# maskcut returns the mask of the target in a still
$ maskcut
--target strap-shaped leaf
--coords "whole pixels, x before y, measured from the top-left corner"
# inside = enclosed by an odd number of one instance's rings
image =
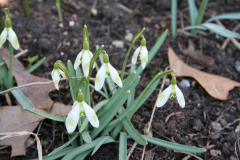
[[[142,145],[146,145],[147,143],[147,142],[138,131],[134,128],[132,124],[128,118],[125,118],[122,122],[127,132],[138,144]]]
[[[116,139],[117,136],[122,129],[123,128],[123,124],[121,123],[119,123],[114,129],[112,133],[112,138],[115,139]]]
[[[118,111],[123,105],[128,97],[130,93],[130,91],[129,90],[122,94],[122,95],[118,100],[114,102],[114,105],[105,112],[104,115],[101,116],[99,120],[100,125],[99,128],[94,128],[91,134],[92,139],[94,139],[106,126],[112,119],[116,114]],[[110,99],[108,102],[109,103]]]
[[[91,156],[95,154],[100,147],[107,141],[113,138],[110,138],[112,137],[107,136],[105,137],[104,137],[98,142],[93,151],[91,155]]]
[[[172,37],[174,40],[177,36],[177,0],[171,0],[171,31]]]
[[[74,94],[73,96],[72,94],[73,100],[73,102],[75,102],[77,95],[76,96],[77,90],[77,80],[75,79],[70,79],[70,82],[68,83],[72,83],[70,85],[72,86],[72,90]],[[67,62],[67,66],[70,77],[76,77],[75,70],[74,70],[72,62],[69,60]]]
[[[64,156],[65,155],[71,151],[77,148],[78,147],[72,146],[70,147],[68,147],[62,150],[61,151],[61,152],[54,154],[53,154],[49,156],[47,155],[43,157],[43,160],[54,160]],[[38,160],[38,158],[34,159],[30,159],[33,160]]]
[[[60,151],[62,152],[65,147],[66,147],[71,143],[78,137],[79,133],[75,133],[75,135],[70,139],[69,140],[69,141],[59,147],[47,155],[49,156],[54,154]]]
[[[83,140],[87,143],[91,143],[92,141],[91,137],[88,131],[84,132],[82,132],[82,136]]]
[[[31,73],[39,67],[41,66],[39,65],[43,65],[42,64],[46,58],[44,56],[43,58],[33,65],[26,71],[29,73]]]
[[[77,155],[74,160],[84,160],[85,158],[93,149],[89,149],[89,150],[83,152],[79,154],[78,153],[78,157]]]
[[[226,13],[228,14],[224,14],[218,15],[209,19],[206,21],[205,22],[205,23],[208,22],[214,21],[220,19],[240,19],[240,13]]]
[[[175,150],[181,151],[183,152],[198,153],[202,153],[206,151],[205,149],[201,148],[194,147],[190,146],[183,145],[175,143],[174,143],[167,141],[155,138],[144,135],[141,135],[149,142],[163,147],[168,148]]]
[[[23,108],[24,109],[34,109],[34,105],[32,103],[19,89],[14,89],[16,90],[12,90],[11,92],[16,99]]]
[[[233,32],[222,27],[213,23],[205,23],[201,25],[212,31],[224,37],[229,37],[240,38],[240,34],[239,34],[235,32]]]
[[[163,34],[160,36],[158,40],[154,45],[150,51],[148,56],[148,60],[146,64],[146,66],[149,64],[160,48],[165,40],[167,36],[168,32],[168,30],[165,30]],[[140,65],[137,69],[136,77],[137,76],[139,76],[142,72],[143,70],[141,66]]]
[[[97,113],[97,111],[103,107],[108,101],[109,100],[104,100],[100,102],[92,109]],[[89,122],[87,118],[85,118],[79,130],[79,132],[82,132],[84,130],[88,123]]]
[[[8,87],[8,70],[6,66],[7,65],[2,65],[4,66],[0,66],[1,73],[0,71],[2,79],[4,85],[3,89],[7,89]],[[4,62],[0,53],[0,63]]]
[[[119,160],[126,160],[127,158],[127,136],[126,132],[122,132],[120,133],[119,148]]]
[[[82,153],[88,150],[93,148],[104,138],[106,137],[101,137],[99,138],[98,138],[93,141],[91,142],[93,143],[88,143],[81,145],[83,146],[78,147],[71,151],[62,158],[62,160],[68,160],[72,159],[77,156],[77,155]],[[106,136],[110,138],[106,141],[103,143],[105,144],[113,142],[115,142],[115,140],[108,136]]]

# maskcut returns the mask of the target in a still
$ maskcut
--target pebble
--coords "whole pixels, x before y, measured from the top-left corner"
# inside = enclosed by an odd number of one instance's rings
[[[219,156],[217,155],[221,155],[221,151],[220,150],[216,150],[212,149],[211,151],[210,149],[210,154],[214,157]]]
[[[73,21],[69,21],[69,26],[71,27],[75,26],[75,22]]]
[[[38,42],[38,47],[42,49],[49,49],[49,48],[51,45],[51,43],[48,39],[44,38],[40,38]]]
[[[211,125],[212,123],[213,131],[217,132],[215,131],[219,131],[222,130],[222,126],[218,123],[212,122]]]
[[[63,56],[64,54],[64,52],[60,52],[60,55]]]
[[[25,145],[26,149],[27,148],[31,146],[34,142],[34,138],[30,137],[26,140]]]
[[[112,45],[116,47],[117,48],[123,48],[124,46],[124,42],[120,40],[114,40],[113,42],[112,40]]]
[[[236,61],[235,63],[235,67],[238,72],[240,72],[240,61]]]
[[[238,125],[235,130],[236,133],[240,133],[240,125]]]
[[[219,139],[221,135],[221,134],[217,132],[218,133],[212,132],[214,133],[211,133],[212,138],[215,139]]]
[[[225,119],[221,119],[220,122],[220,123],[222,126],[226,126],[227,125],[227,121]]]
[[[59,27],[62,28],[63,28],[63,23],[59,23]]]
[[[239,160],[234,156],[232,155],[230,158],[230,160]]]
[[[195,122],[195,125],[193,127],[194,130],[198,132],[201,131],[202,127],[203,129],[203,124],[198,118]]]
[[[63,35],[67,36],[65,35],[68,35],[68,33],[69,32],[65,31],[64,30]]]
[[[189,88],[190,86],[190,82],[188,80],[184,79],[178,84],[183,88]]]
[[[196,85],[196,81],[192,81],[191,86],[194,88]]]
[[[125,37],[125,40],[129,41],[130,42],[131,42],[133,38],[133,34],[129,32],[128,32]]]

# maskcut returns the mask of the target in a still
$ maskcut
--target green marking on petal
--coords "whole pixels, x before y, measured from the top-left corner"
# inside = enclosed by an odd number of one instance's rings
[[[110,72],[108,71],[105,73],[109,76],[110,76]]]
[[[74,125],[75,121],[74,117],[72,116],[71,115],[68,119],[67,124],[67,126],[71,126],[72,127]]]

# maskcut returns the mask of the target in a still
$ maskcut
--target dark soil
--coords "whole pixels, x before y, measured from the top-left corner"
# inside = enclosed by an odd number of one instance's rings
[[[59,21],[55,1],[40,0],[36,1],[29,1],[31,10],[31,14],[30,18],[25,18],[20,4],[20,0],[12,1],[7,5],[12,15],[13,28],[18,36],[22,49],[30,49],[27,54],[19,58],[27,68],[26,59],[30,56],[38,55],[41,57],[46,57],[44,64],[32,73],[35,75],[51,79],[50,75],[55,61],[60,59],[65,63],[70,59],[73,63],[77,55],[82,50],[82,31],[85,23],[88,27],[90,42],[90,51],[95,52],[95,46],[104,44],[104,48],[110,56],[110,60],[112,65],[120,71],[125,57],[129,47],[128,42],[124,38],[128,32],[135,34],[144,27],[146,28],[144,35],[147,41],[147,46],[149,50],[160,36],[167,28],[170,32],[171,24],[170,0],[129,1],[128,0],[116,1],[98,1],[96,7],[98,13],[94,16],[90,11],[93,5],[94,1],[62,0],[62,8],[64,23],[64,28],[59,28]],[[181,88],[184,94],[186,101],[186,106],[184,109],[180,108],[175,99],[171,99],[164,107],[156,109],[152,124],[153,136],[161,139],[174,141],[181,144],[208,148],[207,153],[195,154],[203,159],[214,159],[223,160],[228,159],[235,160],[237,157],[234,150],[239,134],[234,131],[240,122],[234,123],[217,134],[212,135],[213,129],[212,122],[219,123],[222,127],[240,118],[240,105],[239,107],[240,88],[236,88],[229,92],[229,100],[223,101],[212,98],[194,79],[183,77],[177,79],[179,83],[183,79],[189,80],[192,85],[188,88]],[[223,51],[220,47],[225,39],[206,30],[207,35],[202,35],[195,38],[190,38],[194,43],[196,50],[201,51],[206,55],[213,57],[215,60],[215,64],[209,67],[205,67],[198,64],[180,51],[178,41],[183,48],[187,48],[188,44],[188,38],[180,35],[176,40],[171,39],[170,34],[157,54],[141,75],[142,79],[135,93],[139,95],[151,79],[161,63],[160,70],[164,70],[169,65],[167,55],[168,43],[181,59],[189,65],[206,72],[226,77],[239,82],[240,75],[235,68],[235,61],[240,59],[240,51],[230,42]],[[49,120],[44,120],[41,126],[34,131],[35,133],[40,128],[39,134],[43,144],[44,155],[50,152],[67,141],[66,131],[64,124],[58,123],[54,123]],[[153,107],[160,88],[160,84],[156,90],[132,118],[132,122],[137,130],[142,133],[145,126],[150,119]],[[220,0],[209,2],[204,18],[204,20],[210,18],[213,13],[220,14],[224,13],[239,12],[240,4],[238,0]],[[188,154],[175,152],[172,150],[150,144],[148,144],[146,148],[147,155],[151,154],[150,159],[183,159]],[[89,156],[85,159],[104,160],[109,160],[118,159],[118,143],[104,145],[93,157]],[[72,104],[68,83],[63,81],[60,85],[60,92],[53,91],[51,95],[54,100],[62,102],[66,104]],[[15,157],[11,159],[20,159],[37,158],[37,153],[36,144],[34,144],[27,149],[26,156]],[[189,14],[187,0],[178,2],[179,13],[181,12],[189,18]],[[223,25],[231,30],[240,22],[236,20],[222,20]],[[10,147],[0,150],[0,159],[10,159],[10,151]],[[122,37],[125,43],[123,48],[116,48],[111,42],[115,40],[121,40]],[[135,149],[130,159],[141,159],[142,151]],[[117,6],[118,2],[132,10],[132,15]],[[75,22],[76,26],[72,28],[67,24],[73,19]],[[98,93],[94,92],[93,96],[96,103],[99,98]],[[184,17],[184,27],[188,26],[191,23]],[[178,29],[182,26],[178,15]],[[218,155],[212,154],[215,150],[220,151]],[[197,0],[195,4],[199,7],[201,1]],[[166,123],[166,118],[171,114],[173,114]],[[128,144],[135,143],[129,139]],[[238,157],[239,155],[238,146],[236,146]],[[137,47],[141,42],[138,42],[134,45]],[[140,149],[144,146],[136,146]],[[53,145],[51,143],[54,137]]]

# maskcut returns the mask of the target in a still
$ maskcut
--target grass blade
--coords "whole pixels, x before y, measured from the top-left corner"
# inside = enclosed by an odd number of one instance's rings
[[[171,27],[172,37],[174,40],[177,36],[177,0],[171,0]]]
[[[126,160],[127,158],[127,136],[125,132],[121,132],[120,134],[119,147],[119,160]]]
[[[105,137],[104,137],[98,142],[93,151],[91,155],[91,156],[95,154],[96,151],[97,153],[97,151],[107,140],[112,139],[111,137],[107,136]]]
[[[77,80],[75,79],[70,79],[70,82],[68,83],[71,83],[72,89],[72,91],[74,95],[73,96],[72,94],[73,100],[74,103],[76,99],[76,95],[74,94],[78,93],[76,92],[77,90]],[[70,77],[76,77],[75,70],[74,70],[72,62],[69,60],[67,62],[67,66]]]
[[[191,26],[194,26],[195,24],[198,12],[197,8],[196,7],[195,0],[188,0],[189,11],[191,23]],[[191,33],[194,33],[194,31],[192,28]]]
[[[39,67],[40,67],[46,58],[44,57],[36,63],[27,70],[28,73],[31,73]]]
[[[83,152],[77,156],[76,156],[74,160],[84,160],[87,155],[93,150],[91,149],[88,150]]]
[[[145,135],[141,135],[149,142],[163,147],[168,148],[175,150],[181,151],[183,152],[198,153],[202,153],[206,151],[205,149],[201,148],[193,147],[179,144],[170,142],[168,141],[163,140],[151,137]]]
[[[195,23],[195,27],[196,25],[200,25],[202,22],[202,21],[205,11],[206,8],[209,0],[202,0],[198,13]],[[194,30],[194,33],[192,34],[196,35],[197,34],[197,30]]]
[[[208,22],[214,21],[220,19],[240,19],[240,13],[226,13],[228,14],[224,14],[218,15],[209,19],[206,21],[205,22],[205,23]]]
[[[16,99],[23,108],[24,109],[34,109],[34,105],[32,103],[19,89],[14,89],[16,90],[12,90],[11,92]]]

